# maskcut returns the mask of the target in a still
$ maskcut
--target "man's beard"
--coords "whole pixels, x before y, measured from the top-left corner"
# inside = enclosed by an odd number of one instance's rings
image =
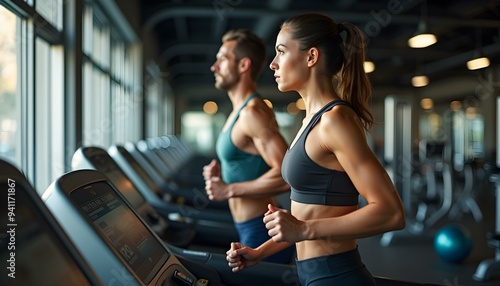
[[[217,89],[227,91],[233,88],[238,83],[240,79],[239,74],[235,73],[233,73],[232,76],[228,77],[224,77],[220,76],[221,80],[215,82],[215,86]]]

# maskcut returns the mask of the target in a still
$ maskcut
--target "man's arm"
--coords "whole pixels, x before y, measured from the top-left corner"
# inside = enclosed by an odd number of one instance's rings
[[[289,186],[283,179],[281,173],[282,162],[288,146],[285,140],[281,134],[273,112],[266,104],[261,102],[257,104],[252,104],[248,106],[241,112],[239,120],[248,138],[250,138],[255,148],[259,154],[270,167],[268,171],[256,179],[250,181],[235,183],[229,186],[232,197],[264,197],[276,195],[284,192],[289,191]]]

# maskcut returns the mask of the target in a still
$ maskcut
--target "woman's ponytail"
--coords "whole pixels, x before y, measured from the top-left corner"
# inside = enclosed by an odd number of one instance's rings
[[[362,120],[365,129],[369,130],[373,124],[374,120],[369,108],[370,100],[372,93],[372,87],[368,77],[364,71],[365,53],[365,42],[364,37],[360,29],[353,24],[345,22],[340,24],[343,29],[345,29],[346,37],[343,47],[344,61],[343,66],[338,75],[338,92],[340,97],[351,104],[353,108]]]

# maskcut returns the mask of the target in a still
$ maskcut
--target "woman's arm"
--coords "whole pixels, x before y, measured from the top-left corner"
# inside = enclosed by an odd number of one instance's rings
[[[257,264],[263,259],[284,249],[292,245],[286,242],[282,242],[278,243],[270,239],[258,247],[254,249],[244,245],[238,242],[231,243],[231,248],[225,253],[227,254],[226,258],[228,262],[229,267],[231,267],[233,272],[237,272]]]
[[[367,144],[364,131],[358,118],[352,109],[345,107],[336,107],[323,115],[318,127],[320,142],[321,146],[329,152],[333,153],[344,170],[348,175],[358,191],[367,200],[367,205],[355,211],[340,217],[311,220],[306,222],[304,233],[304,239],[322,239],[330,237],[336,239],[353,239],[375,235],[388,231],[405,228],[405,214],[400,197],[392,181],[381,164]]]

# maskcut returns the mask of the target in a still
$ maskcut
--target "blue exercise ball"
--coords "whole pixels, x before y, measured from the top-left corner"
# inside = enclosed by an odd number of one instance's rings
[[[434,248],[436,252],[444,261],[452,263],[459,263],[466,259],[469,255],[472,249],[472,241],[470,233],[467,228],[461,225],[457,224],[450,224],[442,227],[438,230],[434,238]]]

